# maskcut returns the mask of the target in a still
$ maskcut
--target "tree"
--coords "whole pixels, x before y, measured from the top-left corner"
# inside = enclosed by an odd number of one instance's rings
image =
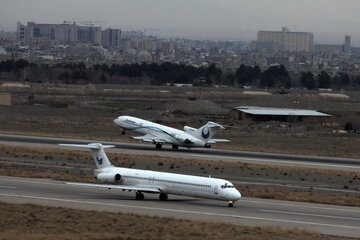
[[[319,73],[317,80],[318,78],[318,87],[321,88],[330,88],[332,83],[331,81],[331,77],[326,73],[327,72],[321,71],[320,75]]]
[[[107,81],[107,79],[104,73],[102,73],[100,79],[102,83],[106,83]]]
[[[349,85],[350,81],[350,77],[346,73],[340,72],[340,73],[336,75],[333,79],[333,81],[335,88],[340,89],[344,88],[344,87]]]
[[[283,65],[279,65],[281,66],[272,66],[270,67],[261,74],[260,81],[260,87],[268,87],[270,88],[276,86],[276,87],[285,88],[290,88],[291,86],[291,79],[287,71]]]
[[[310,72],[306,72],[308,73],[302,73],[300,80],[300,82],[301,86],[302,86],[308,89],[308,90],[312,90],[315,89],[315,80],[313,74]]]
[[[350,78],[348,74],[346,73],[341,73],[343,72],[339,73],[340,83],[342,88],[343,87],[348,86],[350,83]]]
[[[235,74],[235,79],[241,86],[248,85],[252,85],[253,82],[258,76],[261,71],[259,67],[257,66],[253,67],[249,66],[245,66],[244,64],[241,64],[239,68],[237,70]]]
[[[210,85],[219,80],[222,74],[222,73],[221,69],[217,68],[215,64],[213,62],[207,69],[206,73],[207,79],[207,84],[209,84]]]
[[[360,85],[360,75],[359,75],[355,77],[354,75],[354,79],[353,82],[354,80],[354,85]]]

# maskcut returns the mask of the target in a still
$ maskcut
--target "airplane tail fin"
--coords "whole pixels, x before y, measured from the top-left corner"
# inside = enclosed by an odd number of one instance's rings
[[[111,167],[112,165],[107,156],[104,150],[104,148],[109,148],[116,147],[113,145],[103,145],[100,143],[91,143],[89,144],[60,144],[58,145],[64,146],[68,146],[84,148],[90,149],[92,153],[97,169]]]
[[[225,129],[223,126],[217,123],[209,121],[203,126],[193,131],[189,131],[188,133],[193,136],[204,141],[207,141],[213,137],[219,129]]]

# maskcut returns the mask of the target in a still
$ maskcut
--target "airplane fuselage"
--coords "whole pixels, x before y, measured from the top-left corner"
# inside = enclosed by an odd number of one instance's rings
[[[114,121],[117,126],[125,130],[129,130],[134,131],[141,134],[152,134],[157,136],[165,142],[184,147],[204,147],[206,144],[205,140],[204,142],[183,131],[175,128],[173,128],[152,122],[138,118],[134,117],[126,116],[121,116]],[[152,142],[156,143],[156,139]]]
[[[95,172],[95,177],[99,174],[108,174],[111,176],[120,176],[116,182],[112,184],[131,186],[147,189],[148,188],[154,188],[159,189],[161,193],[188,196],[211,199],[230,201],[236,201],[240,199],[241,195],[238,190],[234,187],[232,183],[226,180],[214,178],[170,173],[145,170],[134,169],[114,167],[108,167],[110,168],[96,169]]]

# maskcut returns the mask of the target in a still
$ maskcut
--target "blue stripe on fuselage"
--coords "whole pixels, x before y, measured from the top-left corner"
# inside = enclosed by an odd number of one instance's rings
[[[126,130],[131,130],[144,129],[142,128],[146,129],[150,129],[157,130],[159,132],[165,133],[167,135],[171,137],[175,140],[179,142],[176,138],[167,132],[157,127],[151,126],[139,126],[133,123],[126,122],[127,124],[131,124],[137,126],[135,127],[129,127],[131,128],[125,127],[120,127]]]

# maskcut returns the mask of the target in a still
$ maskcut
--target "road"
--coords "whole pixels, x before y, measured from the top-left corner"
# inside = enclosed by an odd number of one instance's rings
[[[360,208],[283,201],[243,198],[235,204],[235,208],[226,208],[227,202],[170,195],[168,202],[158,201],[158,195],[146,194],[143,201],[134,201],[134,192],[115,190],[87,188],[67,185],[62,182],[45,179],[35,179],[0,176],[0,200],[13,203],[31,203],[49,206],[61,206],[79,209],[131,213],[169,217],[185,219],[227,222],[235,224],[253,226],[278,226],[284,228],[294,228],[312,230],[326,234],[354,237],[360,237]]]
[[[107,151],[112,152],[120,152],[126,154],[131,154],[152,155],[168,157],[172,157],[213,160],[232,161],[239,161],[253,163],[294,166],[299,166],[317,168],[339,169],[356,171],[360,169],[360,159],[338,158],[297,155],[283,154],[265,153],[240,151],[211,149],[180,149],[176,151],[173,150],[169,147],[165,147],[161,150],[156,150],[153,144],[140,144],[130,143],[110,142],[102,141],[102,143],[111,144],[115,145],[119,149],[112,149]],[[9,144],[25,146],[33,146],[54,147],[59,148],[55,144],[64,143],[86,143],[93,142],[93,140],[65,139],[61,138],[39,137],[18,135],[0,134],[0,144]]]

